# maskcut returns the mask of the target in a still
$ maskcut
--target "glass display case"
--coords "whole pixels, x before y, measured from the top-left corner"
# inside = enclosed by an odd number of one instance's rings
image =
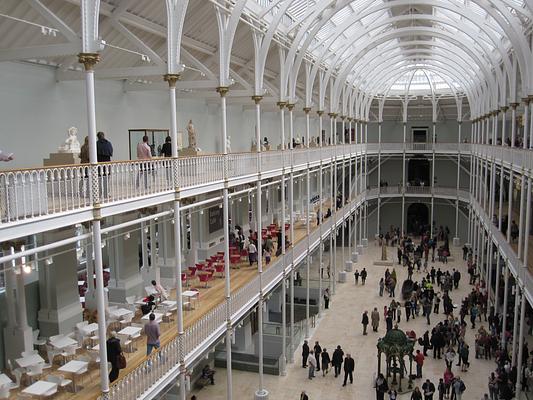
[[[169,134],[169,130],[163,129],[129,129],[129,157],[131,161],[137,159],[137,146],[142,140],[143,136],[148,136],[148,143],[151,149],[152,155],[154,157],[159,157],[161,148],[165,142],[166,138]]]

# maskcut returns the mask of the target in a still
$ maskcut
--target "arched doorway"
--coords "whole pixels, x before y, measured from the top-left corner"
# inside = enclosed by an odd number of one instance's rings
[[[408,160],[408,178],[407,180],[411,186],[431,186],[430,177],[430,164],[429,160],[423,157],[419,157]]]
[[[412,234],[418,236],[425,231],[429,230],[429,209],[426,204],[418,203],[414,203],[409,206],[407,210],[407,230],[408,234]]]

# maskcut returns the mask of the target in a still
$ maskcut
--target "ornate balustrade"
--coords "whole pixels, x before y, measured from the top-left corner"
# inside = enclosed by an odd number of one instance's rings
[[[348,144],[318,148],[270,151],[261,153],[261,165],[257,164],[257,153],[234,153],[225,155],[210,155],[172,159],[160,159],[102,163],[94,167],[84,165],[18,170],[0,172],[0,221],[4,228],[41,221],[47,218],[90,210],[96,202],[103,207],[126,201],[130,202],[159,195],[168,194],[175,190],[173,172],[177,169],[177,185],[181,191],[194,188],[207,191],[213,189],[206,186],[227,180],[241,183],[255,181],[260,168],[261,174],[273,176],[281,173],[282,168],[297,170],[307,168],[307,163],[329,163],[333,158],[351,157],[362,154],[391,153],[399,153],[405,151],[434,151],[438,153],[471,154],[503,162],[519,171],[524,168],[528,174],[533,167],[533,152],[517,148],[461,143],[370,143],[366,144]],[[90,175],[96,177],[91,191]],[[0,239],[5,240],[13,237],[13,232]],[[85,215],[74,222],[80,222],[89,218]],[[64,225],[75,221],[64,221]]]

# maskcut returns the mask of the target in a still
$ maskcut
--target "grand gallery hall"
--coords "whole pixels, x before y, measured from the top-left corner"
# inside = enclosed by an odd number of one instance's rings
[[[533,251],[532,238],[533,118],[533,0],[1,0],[0,15],[0,399],[197,400],[302,400],[337,399],[466,400],[533,399]]]

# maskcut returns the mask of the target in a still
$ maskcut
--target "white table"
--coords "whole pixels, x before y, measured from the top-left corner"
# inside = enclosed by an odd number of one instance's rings
[[[63,349],[69,346],[77,345],[78,343],[77,341],[67,336],[62,336],[64,337],[59,338],[54,341],[50,342],[51,345],[58,349]]]
[[[22,391],[23,393],[33,395],[31,396],[46,397],[51,396],[57,392],[57,384],[52,382],[44,381],[41,380],[36,382]]]
[[[131,337],[134,336],[138,335],[141,331],[143,329],[139,327],[128,326],[119,331],[118,334],[126,335]]]
[[[84,286],[85,285],[85,281],[78,281],[78,286]]]
[[[8,385],[12,383],[12,380],[6,375],[2,373],[1,375],[0,373],[0,386]]]
[[[74,388],[75,393],[77,390],[76,381],[75,379],[77,375],[88,368],[88,362],[76,360],[72,360],[64,365],[62,367],[58,368],[58,371],[69,373],[71,374]]]
[[[161,322],[163,317],[163,314],[161,313],[156,312],[152,313],[155,315],[155,321],[157,322]],[[145,323],[149,321],[150,312],[141,318]]]
[[[166,307],[171,308],[176,307],[177,303],[177,301],[169,300],[164,300],[166,301],[162,301],[160,304]]]
[[[20,367],[25,368],[42,363],[44,363],[44,359],[38,354],[34,354],[24,357],[20,358],[16,360],[17,363]]]
[[[81,330],[83,331],[85,335],[89,335],[98,330],[98,324],[96,323],[92,323],[85,326],[83,326]]]
[[[109,313],[119,319],[125,316],[126,315],[134,313],[131,310],[123,308],[121,308],[114,310],[110,310],[110,312]]]
[[[199,292],[197,291],[187,290],[182,293],[182,296],[188,299],[189,303],[189,307],[193,308],[192,307],[192,300],[198,301],[198,296]]]

